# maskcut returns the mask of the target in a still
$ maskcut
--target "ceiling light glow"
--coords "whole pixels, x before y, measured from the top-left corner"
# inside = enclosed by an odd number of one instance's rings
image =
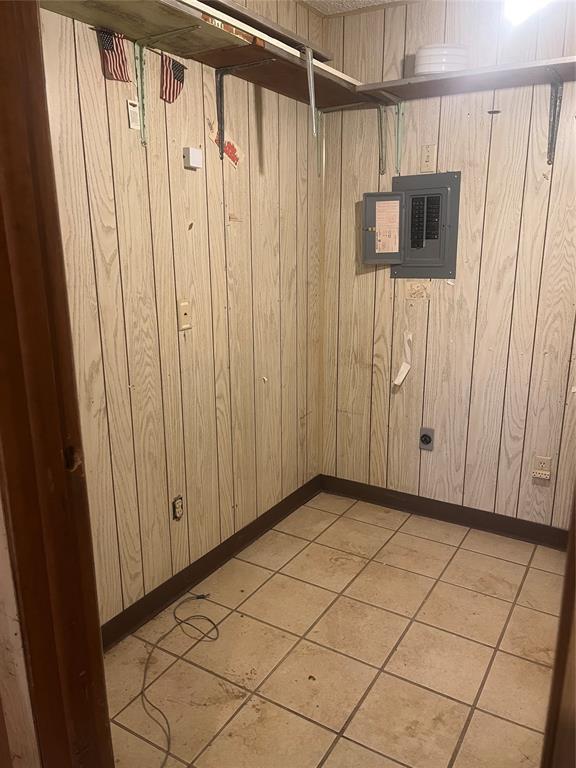
[[[524,21],[536,12],[549,4],[552,0],[505,0],[504,15],[512,24],[517,25]]]

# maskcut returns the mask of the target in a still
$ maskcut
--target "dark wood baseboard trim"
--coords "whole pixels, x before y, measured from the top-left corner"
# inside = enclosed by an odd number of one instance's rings
[[[428,517],[464,525],[474,528],[524,540],[534,543],[565,550],[568,542],[568,531],[529,521],[497,514],[460,505],[430,499],[354,481],[323,475],[319,478],[323,491],[357,499]]]
[[[495,514],[455,504],[446,503],[344,479],[323,475],[318,475],[208,553],[175,575],[106,623],[102,628],[103,646],[107,649],[134,631],[222,565],[237,553],[319,492],[324,491],[442,520],[521,539],[556,548],[566,549],[569,532],[532,522]]]
[[[202,557],[175,575],[102,626],[103,645],[105,650],[131,633],[221,566],[242,549],[275,525],[322,490],[320,476],[316,476],[266,512]]]

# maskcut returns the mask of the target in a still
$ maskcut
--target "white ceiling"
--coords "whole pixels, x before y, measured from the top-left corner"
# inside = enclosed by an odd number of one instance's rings
[[[328,16],[351,12],[372,6],[381,6],[394,3],[395,0],[306,0],[306,4],[311,7]],[[396,4],[400,1],[396,0]]]

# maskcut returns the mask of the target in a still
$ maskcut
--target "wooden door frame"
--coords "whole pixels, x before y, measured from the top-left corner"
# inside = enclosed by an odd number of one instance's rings
[[[43,768],[112,768],[114,764],[108,716],[91,536],[81,445],[62,246],[60,237],[45,88],[38,3],[6,0],[0,3],[0,27],[3,31],[0,55],[2,118],[0,122],[0,485],[20,617],[33,715]]]
[[[575,624],[576,578],[576,501],[575,501],[569,535],[568,551],[559,624],[555,660],[547,719],[541,768],[567,768],[576,764],[575,723],[576,678],[575,663]]]

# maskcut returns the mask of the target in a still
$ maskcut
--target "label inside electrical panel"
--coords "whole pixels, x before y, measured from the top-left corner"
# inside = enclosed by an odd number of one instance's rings
[[[400,204],[400,200],[382,200],[376,202],[375,207],[376,253],[397,253],[399,249]]]
[[[128,112],[129,128],[135,130],[140,130],[140,121],[139,106],[137,101],[127,100],[127,108]]]

